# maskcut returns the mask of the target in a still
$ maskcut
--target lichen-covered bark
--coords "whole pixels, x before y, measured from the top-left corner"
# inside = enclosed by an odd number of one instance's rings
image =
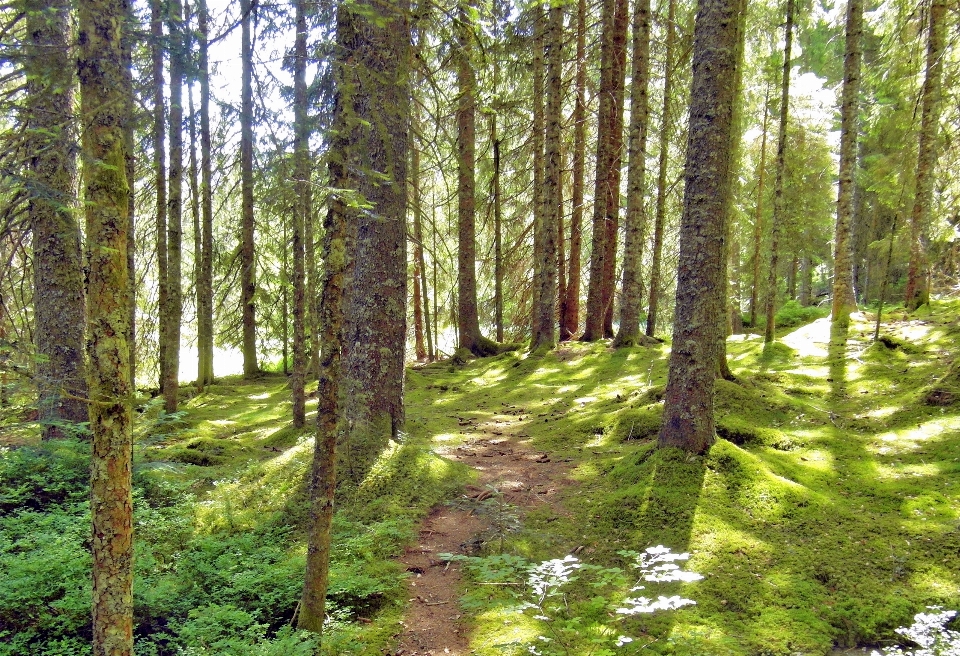
[[[846,34],[844,64],[844,78],[841,97],[841,135],[837,213],[834,246],[834,275],[832,313],[833,331],[845,334],[849,320],[849,315],[856,306],[853,285],[852,239],[851,233],[854,209],[854,174],[856,166],[858,101],[861,75],[863,12],[862,0],[848,0],[846,22]]]
[[[256,376],[259,371],[256,349],[255,282],[255,228],[253,186],[253,138],[252,41],[251,30],[253,6],[251,0],[241,0],[241,49],[242,77],[240,122],[241,126],[241,226],[240,269],[243,371],[245,377]]]
[[[933,199],[933,187],[937,156],[937,141],[941,96],[941,83],[945,45],[946,0],[932,0],[930,9],[925,79],[922,94],[921,125],[920,129],[915,194],[910,223],[910,258],[905,295],[905,306],[910,312],[929,301],[929,265],[926,260],[925,235],[928,228],[930,212]]]
[[[592,224],[592,241],[585,327],[581,340],[591,342],[608,335],[608,313],[612,313],[613,277],[617,230],[619,222],[620,168],[623,134],[623,99],[626,31],[627,21],[625,0],[604,0],[602,14],[601,59],[595,188]]]
[[[766,318],[764,338],[765,345],[773,342],[775,329],[775,315],[778,296],[779,243],[781,237],[784,208],[784,185],[786,144],[789,115],[789,96],[794,10],[794,0],[787,0],[785,29],[784,58],[781,82],[781,93],[778,132],[778,141],[774,190],[774,203],[771,233],[770,260],[765,302],[765,314]]]
[[[696,17],[693,54],[693,68],[685,174],[686,181],[681,222],[675,321],[665,400],[663,425],[659,435],[659,446],[678,447],[696,453],[706,452],[715,440],[713,409],[714,386],[724,337],[725,270],[723,241],[726,237],[725,225],[729,207],[733,118],[736,90],[740,10],[738,0],[701,0]]]
[[[296,0],[296,34],[294,52],[294,96],[295,130],[294,150],[295,164],[295,203],[292,226],[293,274],[293,368],[291,380],[292,402],[292,420],[294,428],[302,428],[305,424],[306,328],[304,228],[311,215],[308,107],[306,77],[307,55],[307,33],[305,0]]]
[[[578,0],[577,8],[576,65],[575,83],[576,95],[573,114],[574,136],[572,175],[570,237],[566,294],[565,301],[561,304],[562,310],[560,322],[560,340],[572,339],[578,331],[579,325],[581,262],[584,190],[586,107],[585,97],[586,75],[586,0]]]
[[[654,223],[654,232],[651,259],[651,268],[646,329],[645,333],[649,337],[654,337],[659,310],[661,268],[665,223],[666,219],[667,173],[669,165],[669,152],[673,126],[672,122],[671,105],[675,72],[674,52],[676,36],[675,25],[676,0],[668,0],[668,13],[666,22],[665,67],[658,162],[657,195]]]
[[[165,412],[170,413],[176,412],[178,407],[180,344],[182,313],[182,273],[181,268],[182,248],[183,168],[183,110],[182,95],[184,72],[184,40],[182,4],[180,0],[169,0],[169,35],[171,46],[169,55],[170,73],[169,143],[170,148],[169,190],[167,202],[167,303],[160,311],[166,315],[165,353],[166,363],[164,371],[163,389]]]
[[[563,8],[559,5],[551,5],[546,20],[546,27],[543,41],[535,44],[534,58],[543,58],[543,44],[547,47],[546,103],[543,119],[544,133],[543,142],[544,148],[541,210],[538,217],[536,250],[534,254],[534,272],[535,304],[532,309],[531,351],[552,348],[556,342],[557,280],[557,223],[562,220],[561,183],[561,156],[562,58],[562,42]],[[537,23],[544,21],[543,8],[538,6]]]
[[[649,115],[648,88],[649,76],[650,12],[650,0],[636,0],[633,21],[633,50],[631,94],[631,114],[629,138],[628,182],[626,224],[624,251],[620,324],[614,345],[621,346],[636,345],[640,340],[640,309],[642,298],[641,262],[646,230],[646,216],[644,199],[645,183],[647,127]]]
[[[33,235],[35,337],[38,357],[36,376],[38,392],[38,419],[43,426],[43,439],[66,437],[72,433],[69,424],[87,422],[86,387],[83,354],[85,309],[79,226],[76,216],[77,139],[73,108],[75,83],[70,48],[70,4],[62,0],[47,2],[27,0],[24,4],[28,37],[24,62],[27,76],[27,96],[23,114],[27,137],[27,171],[25,187],[28,199],[28,216]]]
[[[350,78],[344,82],[352,88],[352,111],[357,118],[350,149],[351,189],[356,189],[370,207],[357,213],[349,252],[352,275],[346,294],[342,393],[346,426],[337,450],[342,475],[359,483],[391,437],[395,437],[403,425],[404,352],[406,337],[406,270],[407,149],[410,99],[408,82],[411,48],[406,3],[400,0],[386,4],[372,2],[356,9],[351,32],[346,32],[340,46],[350,53]],[[360,19],[361,10],[377,15],[377,21]]]
[[[128,656],[132,654],[132,590],[133,576],[131,468],[131,391],[127,339],[129,327],[129,274],[127,262],[128,200],[129,186],[126,178],[125,123],[124,109],[129,106],[129,76],[124,73],[120,30],[129,9],[124,0],[80,0],[78,7],[78,68],[81,92],[81,118],[88,271],[88,379],[92,441],[90,506],[92,519],[93,593],[93,656]]]

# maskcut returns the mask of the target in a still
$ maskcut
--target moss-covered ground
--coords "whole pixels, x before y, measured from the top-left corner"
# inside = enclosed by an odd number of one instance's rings
[[[896,315],[882,328],[883,342],[871,343],[872,326],[854,321],[845,349],[828,347],[824,320],[795,329],[767,350],[758,338],[730,338],[727,351],[736,382],[717,382],[718,441],[703,458],[655,449],[669,345],[611,350],[604,344],[567,344],[545,355],[504,354],[456,365],[440,363],[409,370],[407,382],[407,433],[384,454],[364,484],[340,492],[331,601],[335,612],[323,653],[391,654],[406,599],[400,567],[392,560],[413,538],[417,524],[431,506],[453,500],[474,474],[444,454],[478,437],[474,427],[507,416],[531,449],[568,462],[570,482],[562,487],[564,513],[549,504],[523,514],[522,529],[503,540],[503,551],[535,562],[574,553],[585,563],[625,567],[622,551],[660,544],[693,554],[688,566],[705,577],[680,589],[696,606],[616,622],[616,629],[639,638],[621,653],[651,653],[751,655],[826,654],[839,647],[890,644],[915,613],[932,604],[960,609],[960,380],[951,364],[960,349],[960,304],[942,304],[923,317]],[[305,549],[301,534],[306,515],[304,480],[312,452],[311,432],[289,429],[289,389],[281,376],[252,381],[228,380],[184,399],[182,415],[167,418],[149,403],[137,421],[137,633],[139,654],[308,654],[313,642],[284,629],[297,609]],[[83,486],[84,446],[69,443],[7,450],[0,461],[0,638],[0,654],[87,654],[86,508]],[[525,652],[524,647],[493,647],[537,635],[516,609],[510,586],[481,586],[477,579],[462,591],[477,653]],[[601,605],[587,606],[594,625],[614,622]]]

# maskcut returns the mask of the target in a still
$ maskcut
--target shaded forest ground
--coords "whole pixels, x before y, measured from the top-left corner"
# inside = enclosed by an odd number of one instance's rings
[[[617,653],[734,654],[825,654],[836,648],[890,643],[916,612],[933,603],[960,609],[960,387],[947,374],[960,345],[960,304],[945,304],[926,316],[898,317],[883,326],[884,342],[870,345],[871,326],[856,322],[842,354],[828,348],[825,319],[794,329],[766,352],[757,338],[732,338],[727,348],[737,383],[717,383],[717,424],[721,439],[703,459],[653,448],[660,417],[668,347],[610,350],[603,344],[569,344],[541,357],[506,354],[458,366],[436,364],[409,371],[407,435],[385,453],[363,485],[341,490],[331,602],[334,611],[323,653],[394,654],[401,640],[406,653],[525,653],[530,643],[555,653],[587,654],[621,634],[635,638]],[[313,641],[287,630],[298,600],[305,550],[299,531],[306,516],[303,483],[312,449],[310,434],[290,430],[288,392],[283,378],[269,377],[249,383],[228,380],[184,402],[185,414],[166,418],[149,405],[137,423],[137,633],[139,654],[308,654]],[[88,601],[84,446],[69,442],[47,447],[9,449],[0,463],[0,654],[83,654],[86,643]],[[619,552],[660,544],[693,554],[688,566],[706,578],[662,593],[680,593],[698,602],[681,610],[624,618],[612,610],[627,593],[630,556]],[[573,553],[584,563],[605,567],[570,584],[550,627],[519,605],[531,599],[524,566]],[[435,543],[420,547],[448,511],[476,519],[452,563]],[[443,645],[445,628],[424,643],[405,631],[418,604],[448,612],[461,636]],[[463,566],[458,608],[411,590],[430,573],[448,573]],[[11,414],[1,432],[11,443],[30,444],[34,438]],[[553,628],[571,629],[547,644]]]

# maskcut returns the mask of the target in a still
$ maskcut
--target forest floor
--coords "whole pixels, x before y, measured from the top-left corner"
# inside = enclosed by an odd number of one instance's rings
[[[765,348],[757,336],[733,336],[726,345],[736,382],[718,381],[716,391],[717,442],[703,458],[656,448],[669,346],[612,349],[605,343],[567,343],[540,357],[516,352],[459,364],[435,363],[407,371],[407,432],[389,445],[363,482],[339,487],[327,626],[323,642],[290,629],[302,585],[307,511],[305,481],[312,457],[312,430],[292,430],[287,378],[225,379],[202,391],[184,387],[181,413],[165,416],[156,400],[141,408],[135,425],[136,639],[138,656],[476,655],[480,656],[645,654],[759,656],[821,656],[876,648],[897,642],[895,630],[932,604],[960,609],[960,385],[956,355],[960,350],[960,302],[947,302],[924,314],[888,316],[874,345],[869,314],[856,317],[846,345],[830,348],[827,320],[785,315],[778,342]],[[84,656],[89,650],[88,445],[81,441],[40,444],[26,408],[1,411],[0,452],[0,627],[0,656]],[[691,556],[683,565],[704,579],[681,583],[640,582],[635,565],[658,544]],[[619,611],[638,595],[691,598],[696,605],[632,616]]]

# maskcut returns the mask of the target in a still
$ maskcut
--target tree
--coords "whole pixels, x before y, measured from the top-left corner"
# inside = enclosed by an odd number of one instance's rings
[[[633,50],[631,108],[629,139],[628,184],[626,226],[624,253],[621,309],[619,329],[614,343],[618,346],[637,345],[640,341],[640,305],[642,298],[641,272],[640,268],[643,244],[645,240],[646,218],[644,198],[645,183],[647,127],[649,116],[648,88],[649,78],[650,11],[649,0],[636,0],[633,21]]]
[[[849,322],[849,315],[856,306],[853,285],[853,270],[851,228],[854,212],[854,173],[856,166],[858,101],[861,75],[863,9],[861,0],[848,0],[847,8],[844,65],[844,77],[841,102],[841,133],[839,179],[836,225],[834,244],[834,274],[832,312],[832,331],[838,335],[845,335]]]
[[[921,121],[914,200],[910,224],[910,258],[905,295],[905,306],[910,312],[929,301],[929,275],[924,244],[933,196],[933,187],[937,156],[937,140],[941,95],[941,82],[945,44],[946,0],[932,0],[929,15],[926,69],[922,95]]]
[[[211,384],[214,378],[213,359],[214,332],[213,313],[213,208],[210,111],[210,90],[208,16],[206,0],[199,0],[197,4],[199,41],[198,65],[200,81],[200,133],[201,151],[200,155],[201,181],[201,247],[197,280],[198,348],[199,362],[197,383],[201,385]]]
[[[242,43],[241,47],[242,79],[240,122],[241,126],[241,232],[240,265],[243,370],[245,378],[255,376],[259,371],[256,349],[255,278],[255,231],[253,182],[253,100],[252,79],[253,71],[251,26],[254,7],[253,0],[240,0]]]
[[[306,372],[305,325],[307,310],[305,299],[305,271],[304,228],[311,215],[309,144],[308,103],[306,78],[307,56],[307,29],[305,0],[296,0],[296,33],[294,51],[294,119],[295,195],[292,230],[293,272],[293,371],[291,379],[293,426],[298,429],[305,425],[305,392],[304,388]]]
[[[80,116],[81,120],[88,273],[87,317],[89,370],[88,379],[92,440],[90,505],[92,521],[93,593],[93,656],[128,656],[132,654],[133,585],[131,384],[129,370],[127,337],[129,328],[128,213],[129,184],[126,175],[125,111],[131,95],[130,79],[124,70],[122,27],[126,22],[128,8],[122,0],[80,0],[78,7],[78,66],[81,94]]]
[[[739,26],[743,14],[740,0],[701,0],[695,22],[689,128],[685,170],[686,183],[680,229],[680,247],[673,341],[669,363],[669,374],[664,396],[664,418],[658,441],[661,447],[677,447],[696,453],[706,452],[715,440],[713,408],[714,385],[724,337],[725,285],[726,264],[724,247],[731,188],[729,184],[739,45],[743,33]]]
[[[26,127],[28,218],[33,235],[34,287],[34,314],[37,355],[38,419],[42,426],[44,440],[70,435],[69,423],[87,422],[88,417],[86,400],[87,394],[83,357],[85,299],[76,194],[77,169],[76,160],[77,137],[73,109],[75,81],[69,46],[70,4],[65,1],[40,2],[29,0],[25,6],[28,37],[25,61],[28,94],[23,114]]]
[[[169,290],[168,281],[167,216],[168,207],[167,198],[166,133],[167,118],[164,91],[164,63],[163,6],[161,0],[151,0],[151,49],[153,96],[153,153],[154,181],[156,193],[155,220],[157,263],[158,307],[158,348],[159,386],[162,393],[164,383],[168,379],[167,370],[169,363],[166,354],[170,330],[168,323],[171,317],[167,311]]]

